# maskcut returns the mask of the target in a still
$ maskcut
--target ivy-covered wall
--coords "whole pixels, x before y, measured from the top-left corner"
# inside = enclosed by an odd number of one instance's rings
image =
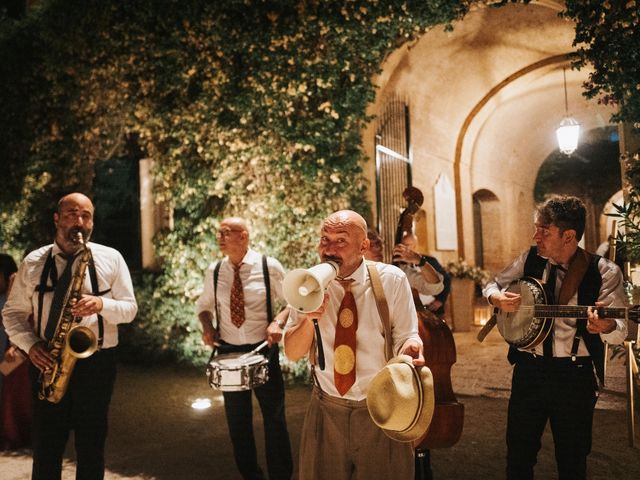
[[[258,249],[278,257],[286,267],[310,265],[316,260],[314,247],[319,222],[329,211],[348,207],[369,215],[359,133],[367,121],[366,107],[374,99],[375,87],[371,82],[389,52],[435,25],[445,25],[464,16],[473,2],[463,0],[44,0],[19,21],[0,17],[0,157],[5,181],[0,191],[0,248],[18,256],[25,250],[51,241],[51,217],[56,199],[72,189],[92,193],[96,169],[120,158],[153,158],[157,199],[173,206],[175,226],[156,239],[163,270],[158,275],[136,274],[136,289],[141,312],[125,338],[142,354],[167,355],[198,364],[206,360],[192,306],[208,262],[218,254],[212,231],[221,218],[231,214],[247,217],[253,223],[253,241]],[[624,97],[626,120],[640,116],[633,106],[639,93],[627,81],[637,77],[631,50],[621,55],[590,39],[620,34],[620,41],[637,42],[637,8],[634,1],[625,6],[567,1],[570,17],[578,22],[578,41],[586,41],[583,59],[617,75],[594,76],[589,94],[606,93],[608,100]],[[607,30],[608,22],[633,3],[632,27]]]
[[[157,239],[163,270],[159,276],[140,275],[135,282],[141,311],[128,337],[144,352],[169,352],[183,360],[200,362],[205,358],[193,310],[194,298],[202,283],[202,272],[217,253],[213,231],[220,218],[235,213],[251,220],[254,245],[290,266],[313,265],[318,224],[329,211],[348,207],[369,215],[359,139],[367,104],[374,100],[375,88],[371,81],[388,52],[432,26],[450,22],[466,13],[466,1],[239,1],[135,0],[131,1],[55,0],[43,3],[20,23],[4,20],[0,48],[0,74],[7,84],[0,94],[5,114],[0,121],[0,152],[11,184],[0,194],[1,248],[17,251],[50,241],[52,203],[70,189],[91,192],[96,165],[131,154],[125,151],[134,140],[143,157],[154,159],[157,199],[173,206],[175,226]]]

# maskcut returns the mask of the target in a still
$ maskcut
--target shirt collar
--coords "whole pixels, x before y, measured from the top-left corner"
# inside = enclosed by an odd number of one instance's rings
[[[243,258],[241,262],[243,264],[255,265],[261,262],[261,255],[256,251],[249,248],[247,252]],[[226,262],[230,264],[229,258],[225,257]]]
[[[350,278],[354,280],[354,284],[358,285],[366,283],[367,274],[365,261],[363,256],[361,263],[357,269],[350,275],[345,278]]]

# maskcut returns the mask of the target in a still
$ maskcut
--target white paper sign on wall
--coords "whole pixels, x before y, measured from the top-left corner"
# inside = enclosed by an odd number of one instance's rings
[[[452,184],[447,175],[443,173],[439,177],[434,187],[435,209],[436,239],[436,246],[437,250],[457,250],[457,233],[456,210],[455,193]]]

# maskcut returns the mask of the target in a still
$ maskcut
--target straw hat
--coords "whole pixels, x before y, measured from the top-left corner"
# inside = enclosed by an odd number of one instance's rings
[[[386,435],[395,440],[403,442],[410,442],[418,440],[425,434],[431,422],[433,416],[435,403],[433,377],[430,369],[425,366],[417,368],[413,366],[411,356],[401,355],[391,359],[372,380],[369,385],[367,397],[367,405],[369,413],[374,423],[382,429]]]

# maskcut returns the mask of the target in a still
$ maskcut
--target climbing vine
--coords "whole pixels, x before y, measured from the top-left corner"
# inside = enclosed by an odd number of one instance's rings
[[[329,211],[349,207],[370,217],[360,133],[368,121],[365,108],[375,99],[374,79],[388,53],[432,28],[450,28],[451,22],[463,17],[474,2],[459,0],[230,0],[211,2],[192,0],[42,0],[19,20],[0,15],[0,75],[5,85],[0,91],[0,156],[7,181],[0,193],[0,245],[15,254],[50,241],[52,209],[60,195],[74,189],[92,193],[96,169],[121,158],[152,159],[156,200],[171,207],[174,228],[161,232],[155,242],[162,269],[158,274],[134,274],[140,308],[138,318],[122,338],[146,356],[168,356],[196,364],[206,360],[193,308],[207,264],[219,255],[212,232],[223,216],[242,215],[251,222],[253,246],[280,259],[286,267],[309,265],[317,260],[314,247],[319,223]],[[638,120],[640,112],[634,107],[638,93],[629,82],[638,63],[630,61],[639,49],[624,49],[625,53],[600,50],[601,64],[589,56],[589,32],[599,39],[601,16],[592,17],[576,2],[567,2],[569,17],[578,21],[577,41],[586,42],[581,58],[616,74],[591,78],[595,91],[625,98],[620,118]]]

